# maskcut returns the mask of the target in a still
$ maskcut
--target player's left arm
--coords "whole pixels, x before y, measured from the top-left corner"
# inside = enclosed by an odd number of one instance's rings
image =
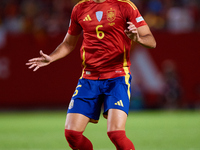
[[[148,26],[149,25],[144,25],[140,27],[136,28],[136,26],[131,22],[127,22],[128,26],[129,25],[127,29],[125,31],[126,34],[129,38],[145,47],[150,48],[154,48],[156,47],[156,43],[155,39]]]

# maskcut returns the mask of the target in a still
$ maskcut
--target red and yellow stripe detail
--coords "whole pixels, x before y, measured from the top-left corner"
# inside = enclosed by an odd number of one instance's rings
[[[85,50],[83,46],[82,51],[82,61],[83,59],[82,64],[83,68],[81,77],[79,78],[82,79],[83,78],[85,67],[86,69],[85,58]]]
[[[118,1],[127,3],[135,10],[137,10],[137,8],[134,3],[133,3],[129,0],[118,0]]]
[[[91,1],[89,0],[80,0],[82,1],[78,2],[75,6],[84,2]]]
[[[130,89],[130,85],[129,81],[130,77],[128,65],[126,57],[126,50],[124,46],[124,57],[123,68],[126,75],[125,76],[125,81],[128,87],[127,92],[129,99],[130,100],[131,93]]]

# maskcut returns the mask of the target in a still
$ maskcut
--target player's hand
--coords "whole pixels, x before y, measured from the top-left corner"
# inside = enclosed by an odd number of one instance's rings
[[[39,69],[39,68],[47,65],[50,64],[51,60],[51,57],[50,56],[43,53],[41,49],[40,52],[41,57],[35,58],[29,60],[28,63],[25,64],[29,66],[29,69],[35,68],[32,70],[35,71]]]
[[[129,38],[136,42],[138,42],[139,38],[139,34],[137,29],[135,25],[131,22],[127,22],[128,26],[129,25],[127,29],[124,31]]]

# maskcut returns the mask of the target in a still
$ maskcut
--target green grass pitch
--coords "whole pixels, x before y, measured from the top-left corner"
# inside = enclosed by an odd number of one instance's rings
[[[147,111],[136,112],[132,111],[129,115],[126,126],[126,131],[127,135],[133,142],[137,150],[200,150],[200,111]],[[65,121],[66,113],[65,111],[39,111],[33,112],[27,111],[29,112],[0,112],[0,150],[70,150],[69,146],[65,140],[64,133],[64,125]],[[89,123],[84,133],[92,142],[95,150],[115,150],[115,148],[107,136],[106,129],[106,121],[102,116],[98,124],[93,124]]]

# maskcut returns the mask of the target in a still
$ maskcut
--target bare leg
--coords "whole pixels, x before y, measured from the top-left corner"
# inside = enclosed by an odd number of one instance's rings
[[[122,130],[125,130],[125,126],[127,118],[127,114],[124,111],[116,109],[110,109],[108,112],[107,125],[107,129],[108,133],[110,131]]]
[[[85,129],[90,119],[87,117],[81,114],[74,113],[70,113],[68,114],[67,115],[65,125],[65,129],[77,131],[83,132]]]

